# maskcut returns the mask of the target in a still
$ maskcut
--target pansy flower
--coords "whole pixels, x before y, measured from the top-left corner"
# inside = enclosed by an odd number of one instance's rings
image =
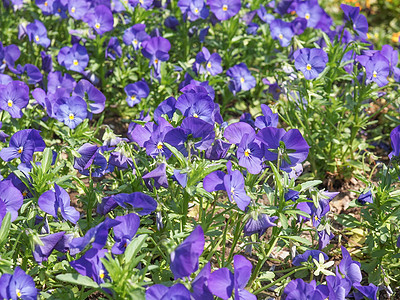
[[[95,248],[89,250],[81,257],[77,260],[70,262],[70,265],[79,273],[84,276],[87,276],[91,278],[99,284],[104,283],[104,280],[107,275],[107,272],[101,260],[109,250],[105,249],[93,249]]]
[[[199,266],[199,258],[203,252],[205,243],[203,230],[201,226],[197,226],[192,232],[171,254],[171,260],[170,267],[175,279],[187,277],[189,276],[197,270]]]
[[[9,274],[5,273],[0,277],[0,298],[5,299],[23,299],[32,300],[37,299],[38,291],[35,286],[35,283],[31,276],[27,275],[18,265],[13,274]]]
[[[156,284],[149,287],[146,291],[146,300],[161,300],[166,299],[164,300],[171,299],[191,299],[191,294],[189,290],[181,283],[178,283],[170,287],[167,287],[161,284]]]
[[[310,0],[302,2],[297,6],[296,12],[298,16],[307,20],[307,27],[311,27],[315,28],[319,22],[324,12],[322,8],[318,5],[318,0]]]
[[[142,42],[146,41],[146,40],[150,39],[150,37],[145,31],[146,25],[144,24],[136,24],[131,27],[125,30],[124,33],[123,37],[123,41],[126,45],[130,45],[137,51],[141,46]]]
[[[239,0],[208,0],[207,3],[210,7],[210,9],[214,14],[217,19],[221,21],[227,20],[234,16],[240,11],[241,7],[241,1]]]
[[[81,97],[77,96],[73,96],[69,98],[62,98],[57,101],[56,106],[57,104],[57,109],[55,112],[56,119],[61,122],[62,122],[70,128],[75,129],[87,116],[87,105],[85,101]]]
[[[195,21],[200,18],[205,19],[209,16],[209,12],[204,2],[204,0],[179,0],[178,2],[178,6],[181,10],[182,14],[189,20],[191,21]]]
[[[0,226],[7,212],[11,213],[11,221],[13,222],[18,216],[18,211],[21,207],[23,203],[23,196],[19,190],[12,184],[11,180],[0,181]]]
[[[170,58],[168,53],[171,48],[170,42],[166,39],[162,37],[154,37],[150,39],[142,42],[142,53],[145,57],[149,59],[149,66],[154,65],[156,73],[160,74],[161,61],[166,61]]]
[[[263,104],[261,104],[262,116],[258,116],[255,121],[255,125],[258,129],[262,129],[266,127],[277,127],[279,118],[278,113],[273,113],[271,109],[267,105]]]
[[[90,13],[83,17],[83,20],[100,35],[112,30],[113,28],[114,20],[113,15],[111,11],[107,6],[103,5],[99,5],[94,9],[94,13]]]
[[[239,299],[256,300],[256,296],[247,291],[245,287],[251,276],[252,266],[249,260],[244,257],[240,255],[234,255],[234,270],[233,274],[228,268],[222,268],[215,271],[210,275],[208,282],[208,287],[212,294],[216,296],[225,300],[229,299],[232,295],[233,291],[235,295],[235,299]]]
[[[80,73],[84,71],[88,64],[89,60],[89,56],[85,47],[81,45],[76,43],[71,47],[62,47],[58,55],[58,60],[59,64],[63,66],[68,70],[76,71]]]
[[[274,40],[278,40],[281,46],[285,47],[289,46],[294,35],[293,29],[292,28],[292,24],[281,20],[279,19],[274,19],[270,24],[271,35]]]
[[[252,213],[249,219],[245,225],[244,228],[244,235],[246,236],[250,236],[257,233],[259,237],[259,238],[266,232],[269,227],[274,227],[278,225],[274,223],[277,219],[279,218],[275,216],[269,217],[268,215],[261,213],[260,214],[256,213]]]
[[[3,148],[0,152],[0,157],[5,161],[10,161],[15,158],[20,158],[22,162],[28,162],[32,160],[33,154],[35,152],[42,152],[45,148],[45,144],[39,133],[40,131],[33,129],[25,129],[17,132],[12,136],[9,143],[9,147]]]
[[[285,298],[287,300],[310,299],[317,300],[323,300],[329,296],[324,293],[326,292],[325,287],[327,286],[317,286],[315,280],[314,280],[309,283],[304,282],[304,280],[300,278],[293,280],[286,286],[284,290]]]
[[[295,65],[296,69],[302,72],[307,80],[315,79],[319,74],[323,72],[328,62],[328,56],[324,50],[315,48],[309,49],[311,48],[303,48],[298,50],[294,53]]]
[[[40,237],[40,242],[41,240],[42,245],[38,244],[36,244],[32,254],[36,262],[40,264],[48,260],[48,258],[62,238],[64,237],[65,233],[64,231],[60,232],[59,232],[52,234],[47,235]]]
[[[400,125],[399,125],[391,131],[390,135],[392,150],[388,155],[391,160],[398,158],[400,155]]]
[[[137,104],[140,103],[142,98],[147,98],[150,92],[149,86],[148,85],[145,80],[141,80],[132,84],[128,84],[124,89],[124,90],[127,95],[127,96],[126,100],[129,106],[132,107]]]
[[[359,36],[365,39],[367,38],[368,27],[368,23],[366,18],[365,16],[360,14],[360,8],[351,6],[345,4],[341,4],[340,6],[344,13],[345,19],[346,20],[351,22],[352,27]]]
[[[185,117],[191,117],[198,118],[207,122],[211,124],[214,124],[213,114],[215,106],[213,100],[205,93],[200,92],[196,93],[188,92],[190,93],[185,93],[179,97],[175,105],[176,108],[182,112]]]
[[[79,96],[87,102],[87,108],[90,113],[97,114],[102,113],[105,107],[106,98],[103,93],[99,90],[91,83],[85,79],[81,79],[75,87],[74,92],[73,90],[72,96]],[[91,115],[88,116],[91,117]]]
[[[212,76],[222,73],[222,69],[221,64],[222,59],[218,53],[212,53],[211,55],[207,48],[203,47],[201,52],[198,53],[196,57],[196,68],[200,74],[208,73]]]
[[[230,90],[234,93],[236,93],[242,90],[245,91],[249,90],[255,87],[256,85],[256,80],[251,74],[247,67],[245,63],[241,63],[232,67],[227,70],[227,75],[232,79],[229,84],[229,86]]]
[[[68,11],[71,16],[75,19],[77,20],[81,20],[87,13],[89,8],[90,3],[88,1],[82,0],[68,0]]]
[[[34,42],[46,48],[50,45],[50,41],[47,36],[47,32],[46,28],[43,23],[38,20],[34,20],[34,22],[27,25],[26,27],[28,38],[29,36],[29,41]]]
[[[140,225],[140,220],[139,216],[133,213],[122,216],[118,216],[114,219],[121,222],[113,228],[114,234],[114,238],[115,242],[116,242],[112,248],[112,254],[120,254],[124,253],[127,246],[131,241],[135,235]]]
[[[121,57],[122,55],[122,50],[121,46],[117,37],[111,37],[105,51],[105,55],[106,59],[107,57],[113,60],[116,60],[117,57]]]
[[[58,218],[57,214],[59,209],[63,218],[70,221],[71,223],[76,224],[79,219],[80,215],[78,211],[74,207],[70,206],[70,198],[67,192],[62,188],[55,183],[54,186],[54,191],[50,190],[44,193],[39,197],[38,202],[39,207],[45,212],[51,215],[55,218]]]
[[[12,118],[21,118],[23,114],[21,110],[28,105],[29,101],[29,88],[24,82],[18,81],[12,81],[5,86],[0,84],[0,109],[4,110],[10,113]]]
[[[5,67],[8,66],[9,68],[13,68],[15,64],[15,62],[20,56],[20,51],[18,47],[18,46],[11,44],[13,45],[5,46],[4,48],[2,42],[0,42],[0,72],[4,72]]]

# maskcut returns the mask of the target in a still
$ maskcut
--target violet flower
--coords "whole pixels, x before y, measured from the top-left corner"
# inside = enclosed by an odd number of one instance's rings
[[[294,257],[292,263],[295,266],[299,266],[304,262],[310,261],[309,260],[310,257],[315,259],[318,260],[321,253],[323,255],[324,259],[325,260],[329,260],[329,259],[328,255],[321,251],[317,250],[307,250],[302,254],[300,254]]]
[[[56,103],[58,109],[54,112],[57,120],[62,122],[70,128],[75,129],[87,116],[87,105],[85,101],[81,97],[77,96],[73,96],[69,98],[63,98],[59,99]]]
[[[35,283],[31,276],[27,275],[18,265],[13,274],[3,273],[0,279],[0,298],[5,299],[20,299],[33,300],[37,299],[38,292],[35,286]]]
[[[45,192],[39,197],[38,202],[39,207],[45,212],[51,215],[55,218],[58,218],[57,214],[59,209],[63,218],[64,219],[69,221],[74,224],[76,224],[80,217],[79,213],[74,207],[70,206],[70,198],[67,192],[62,188],[55,183],[54,184],[54,191],[50,190]]]
[[[204,0],[179,0],[178,2],[178,6],[180,9],[184,18],[186,18],[191,21],[195,21],[200,18],[205,19],[209,16],[209,12],[204,2]]]
[[[144,24],[136,24],[131,27],[125,30],[124,33],[123,38],[123,42],[127,45],[132,45],[135,51],[136,51],[141,47],[142,43],[143,42],[149,39],[150,39],[150,37],[145,31],[146,25]]]
[[[258,116],[255,121],[255,125],[258,129],[262,129],[266,127],[277,127],[278,123],[279,117],[278,113],[273,113],[271,109],[267,105],[263,104],[261,104],[261,109],[263,114],[262,116]]]
[[[171,254],[171,260],[170,267],[175,279],[187,277],[196,271],[197,271],[199,264],[199,259],[204,249],[204,243],[205,243],[203,230],[201,226],[197,226],[192,232]]]
[[[40,264],[48,260],[48,258],[51,254],[60,240],[64,237],[65,233],[64,231],[56,233],[40,237],[40,241],[44,244],[42,245],[36,244],[33,253],[32,253],[34,258],[36,262]]]
[[[366,203],[373,203],[373,197],[372,192],[371,190],[367,190],[369,191],[360,194],[356,201],[358,203],[361,205],[366,205]]]
[[[29,102],[29,88],[24,82],[18,81],[12,81],[5,86],[0,84],[0,109],[9,112],[12,118],[21,118],[23,114],[21,110],[27,106]]]
[[[391,160],[394,160],[400,156],[400,125],[399,125],[391,131],[390,136],[391,140],[392,152],[388,153],[390,154],[388,155]]]
[[[154,66],[156,74],[160,74],[161,61],[166,61],[170,58],[168,53],[171,48],[170,42],[166,39],[162,37],[153,37],[150,39],[142,42],[142,53],[145,57],[149,59],[149,66]]]
[[[296,12],[298,16],[307,20],[307,27],[311,27],[315,28],[319,22],[324,12],[322,8],[318,5],[318,0],[308,0],[310,1],[305,1],[300,3],[297,7]]]
[[[106,59],[107,57],[113,60],[116,60],[117,57],[121,57],[122,55],[122,49],[120,45],[119,41],[117,37],[111,37],[105,51],[105,55]]]
[[[360,37],[367,40],[368,24],[366,17],[360,14],[360,9],[357,7],[353,7],[345,4],[341,4],[340,6],[343,11],[345,16],[345,20],[346,20],[350,21],[352,26],[351,26]]]
[[[173,97],[169,97],[158,105],[153,114],[153,118],[156,122],[162,115],[165,115],[171,120],[175,111],[176,111],[176,99]]]
[[[234,274],[227,268],[222,268],[215,271],[210,275],[208,282],[208,287],[212,294],[225,300],[229,299],[232,295],[234,290],[235,298],[236,299],[257,300],[256,296],[247,291],[245,287],[250,278],[252,269],[252,264],[244,257],[240,255],[234,255]]]
[[[91,278],[99,284],[104,283],[104,279],[108,273],[100,260],[105,257],[105,254],[109,251],[106,249],[89,249],[83,256],[77,260],[70,262],[70,265],[79,273],[84,276],[87,276]]]
[[[281,46],[285,47],[289,46],[294,35],[294,34],[291,23],[283,21],[279,19],[275,19],[270,23],[270,27],[271,35],[274,40],[278,40]]]
[[[114,254],[120,254],[124,253],[127,246],[131,241],[135,235],[140,225],[140,218],[134,213],[130,214],[116,217],[115,220],[121,222],[113,228],[114,232],[114,238],[115,242],[116,242],[112,248],[111,252]]]
[[[46,28],[43,23],[38,20],[34,20],[34,22],[27,25],[26,28],[27,34],[29,38],[29,41],[33,42],[46,48],[50,45],[50,41],[47,36],[47,32]]]
[[[315,279],[309,283],[305,283],[303,279],[299,278],[291,281],[284,289],[284,294],[286,295],[285,299],[288,300],[310,299],[315,300],[322,300],[329,296],[324,294],[324,286],[316,286]]]
[[[178,283],[170,287],[166,287],[166,286],[160,284],[156,284],[149,287],[146,291],[146,300],[156,300],[179,299],[191,299],[191,295],[189,290],[182,284]]]
[[[19,190],[12,184],[11,180],[5,180],[0,182],[0,226],[2,222],[8,211],[11,215],[11,223],[18,217],[18,211],[21,207],[23,203],[23,196]]]
[[[203,47],[201,52],[199,52],[196,56],[196,63],[198,66],[196,67],[199,73],[203,74],[208,72],[211,76],[215,76],[218,74],[222,73],[223,70],[221,66],[222,59],[220,55],[217,53],[212,53],[211,55],[207,48]]]
[[[298,50],[294,53],[295,65],[296,69],[302,72],[307,80],[315,79],[319,74],[323,72],[325,68],[328,61],[328,56],[324,50],[315,48],[309,49],[311,48],[303,48]]]
[[[256,85],[256,79],[252,76],[245,63],[241,63],[232,67],[227,70],[227,75],[232,79],[229,83],[229,87],[230,89],[234,94],[242,90],[245,91],[249,90],[255,87]]]
[[[15,64],[15,62],[20,56],[20,51],[18,47],[18,46],[11,44],[13,45],[5,46],[4,48],[2,42],[0,42],[0,72],[4,72],[6,66],[13,69]]]
[[[153,185],[157,190],[161,187],[168,188],[168,180],[166,174],[166,164],[163,163],[150,172],[142,176],[142,177],[145,181],[147,187],[151,190],[153,190]]]
[[[207,192],[211,192],[221,190],[225,190],[227,193],[230,201],[234,201],[243,212],[250,203],[251,199],[246,193],[244,182],[244,178],[241,172],[237,170],[232,171],[232,163],[228,160],[227,167],[228,174],[226,174],[220,170],[212,172],[205,177],[203,181],[203,187]]]
[[[199,92],[201,93],[194,93],[190,92],[184,94],[179,97],[174,107],[182,112],[185,117],[191,117],[198,118],[207,122],[211,124],[214,124],[213,114],[215,106],[213,100],[205,93]]]
[[[342,246],[341,248],[342,252],[342,259],[339,265],[340,272],[354,284],[355,283],[360,283],[362,279],[361,268],[360,270],[361,265],[359,262],[352,260],[350,255],[346,248]]]
[[[241,7],[241,1],[239,0],[208,0],[207,3],[210,7],[211,12],[213,12],[217,19],[221,21],[227,20],[234,16],[240,11]]]
[[[45,149],[45,144],[39,133],[40,131],[32,129],[25,129],[17,132],[12,136],[9,143],[9,147],[3,148],[0,152],[0,157],[5,161],[10,161],[15,158],[20,158],[22,162],[28,162],[32,160],[33,154],[35,152],[41,152]]]
[[[269,227],[273,227],[278,225],[274,223],[277,219],[279,218],[275,216],[269,217],[268,215],[264,214],[260,213],[262,214],[252,214],[247,222],[244,227],[244,235],[246,236],[250,236],[253,234],[258,233],[259,238],[266,232]]]
[[[68,11],[71,16],[75,19],[77,20],[81,20],[87,13],[88,12],[90,3],[88,1],[84,0],[68,0]]]
[[[142,98],[147,98],[150,92],[149,86],[148,85],[145,80],[141,80],[132,84],[128,84],[124,89],[127,96],[126,100],[129,106],[132,107],[137,104],[140,103]]]
[[[99,90],[91,83],[85,79],[81,79],[75,87],[74,92],[73,90],[72,96],[78,96],[82,98],[86,101],[88,105],[88,109],[90,113],[97,114],[102,113],[105,107],[106,98],[103,93]]]
[[[111,11],[107,6],[103,5],[98,5],[94,10],[94,12],[88,14],[83,17],[83,21],[84,21],[100,35],[112,30],[113,28],[114,20],[113,15]]]
[[[60,65],[65,67],[68,70],[75,71],[81,73],[84,71],[88,64],[89,60],[89,56],[85,47],[81,45],[76,43],[71,47],[63,47],[59,52],[58,57],[58,61]]]

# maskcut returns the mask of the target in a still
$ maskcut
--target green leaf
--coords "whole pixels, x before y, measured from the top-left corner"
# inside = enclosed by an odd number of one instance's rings
[[[127,247],[125,252],[124,257],[125,262],[130,262],[134,256],[136,256],[139,251],[144,247],[145,240],[147,239],[148,235],[146,234],[144,235],[140,235],[133,240]]]
[[[86,276],[83,276],[79,274],[66,273],[68,274],[60,274],[56,276],[56,279],[66,282],[79,285],[84,286],[95,288],[97,288],[100,286],[90,278]]]
[[[11,213],[9,212],[7,212],[4,218],[3,218],[0,230],[0,245],[3,245],[6,240],[8,236],[11,224]]]
[[[187,160],[180,151],[179,151],[174,147],[171,145],[167,143],[164,143],[164,144],[174,155],[178,160],[179,161],[182,168],[184,168],[188,166],[187,164]]]
[[[43,153],[43,157],[41,166],[42,168],[43,173],[46,174],[50,169],[53,158],[52,151],[50,148],[45,148],[44,152]]]
[[[304,238],[297,236],[279,236],[282,238],[286,239],[290,239],[301,243],[306,245],[310,245],[312,244],[311,241],[308,240]]]
[[[301,184],[301,191],[303,191],[315,186],[316,186],[322,183],[322,181],[320,180],[311,180],[313,181],[308,181],[304,183]]]

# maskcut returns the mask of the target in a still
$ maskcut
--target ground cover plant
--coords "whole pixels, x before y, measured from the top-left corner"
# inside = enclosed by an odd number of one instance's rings
[[[308,0],[253,1],[237,0],[95,0],[2,0],[0,11],[0,299],[7,299],[297,299],[396,299],[400,292],[400,190],[400,125],[398,92],[400,77],[398,54],[400,24],[396,14],[400,6],[398,0],[361,3]],[[337,210],[338,198],[343,208]]]

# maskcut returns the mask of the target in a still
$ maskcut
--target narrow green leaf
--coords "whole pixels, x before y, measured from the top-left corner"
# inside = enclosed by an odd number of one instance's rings
[[[138,255],[137,254],[141,249],[144,245],[146,238],[147,240],[148,235],[146,234],[142,235],[140,235],[133,240],[127,247],[125,252],[124,257],[125,262],[130,262],[134,256]]]
[[[73,284],[90,287],[93,288],[97,288],[100,286],[90,278],[86,276],[83,276],[79,274],[66,273],[68,274],[60,274],[56,276],[56,280],[57,279],[61,281],[66,282]]]
[[[9,212],[7,212],[4,218],[3,218],[0,230],[0,245],[4,245],[3,244],[6,240],[8,236],[11,224],[11,213]]]
[[[41,166],[42,168],[43,173],[46,174],[50,169],[53,158],[52,155],[52,150],[49,148],[45,148],[45,149],[43,153],[43,157]]]

